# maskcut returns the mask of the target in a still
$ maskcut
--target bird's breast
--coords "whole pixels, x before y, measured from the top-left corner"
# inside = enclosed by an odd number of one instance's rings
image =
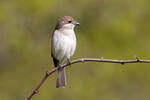
[[[67,30],[63,31],[55,31],[55,33],[54,33],[52,42],[53,42],[52,44],[53,48],[52,46],[53,50],[52,48],[53,51],[52,51],[54,55],[57,60],[61,60],[63,59],[65,60],[70,58],[74,53],[76,46],[76,38],[75,34],[73,30]]]

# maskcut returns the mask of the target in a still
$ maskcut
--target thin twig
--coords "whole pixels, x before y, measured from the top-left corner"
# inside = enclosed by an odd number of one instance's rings
[[[119,63],[123,65],[123,64],[128,63],[150,63],[150,60],[141,60],[136,56],[135,55],[136,60],[117,60],[105,59],[102,57],[101,59],[91,58],[87,58],[77,59],[73,61],[72,60],[69,64],[67,63],[61,66],[62,68],[63,66],[63,68],[76,63],[83,62],[88,62],[86,61],[95,62],[100,62],[115,63]],[[58,68],[54,68],[51,70],[46,72],[46,74],[44,76],[35,88],[29,95],[25,100],[30,100],[32,97],[34,95],[40,92],[38,91],[39,89],[48,77],[49,76],[53,73],[58,70]]]

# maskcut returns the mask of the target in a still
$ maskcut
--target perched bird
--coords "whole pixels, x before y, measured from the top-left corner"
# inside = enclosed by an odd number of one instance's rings
[[[75,21],[72,17],[68,16],[64,16],[60,18],[57,23],[54,31],[52,35],[52,41],[51,52],[51,56],[52,56],[55,67],[60,67],[60,65],[64,63],[67,59],[69,63],[70,62],[69,60],[71,56],[73,56],[74,53],[76,48],[76,38],[74,30],[74,27],[80,25],[79,23]],[[58,70],[57,77],[56,88],[62,88],[66,86],[66,81],[65,68],[59,68]]]

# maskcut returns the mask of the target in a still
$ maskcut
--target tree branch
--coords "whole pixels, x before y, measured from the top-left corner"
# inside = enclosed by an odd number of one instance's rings
[[[129,63],[150,63],[150,60],[140,60],[136,55],[135,58],[137,60],[118,60],[104,59],[103,57],[99,59],[93,58],[87,58],[77,59],[73,61],[72,61],[68,64],[69,63],[64,63],[66,64],[60,66],[63,68],[73,64],[81,62],[88,62],[86,61],[95,62],[101,62],[114,63],[118,63],[124,65],[122,64]],[[25,100],[30,100],[31,99],[33,95],[37,94],[39,89],[48,77],[49,76],[53,73],[58,70],[58,68],[54,68],[51,70],[46,72],[46,74],[44,76],[35,88],[29,95]]]

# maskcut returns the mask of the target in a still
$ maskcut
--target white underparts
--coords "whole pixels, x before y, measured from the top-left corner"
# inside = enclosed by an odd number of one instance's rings
[[[68,59],[73,55],[76,48],[76,37],[74,31],[74,26],[70,26],[70,28],[66,26],[65,27],[59,30],[56,30],[54,33],[52,40],[52,52],[54,57],[58,60],[63,62],[67,59]]]

